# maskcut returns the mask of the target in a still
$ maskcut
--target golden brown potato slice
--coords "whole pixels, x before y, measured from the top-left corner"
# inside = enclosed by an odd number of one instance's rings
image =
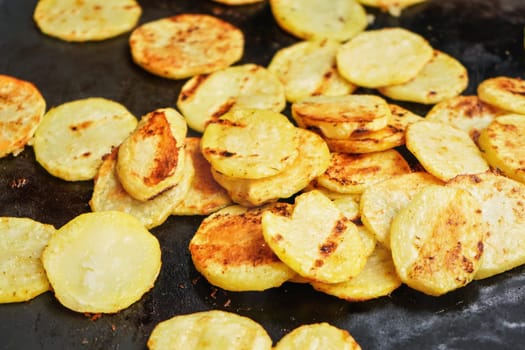
[[[486,79],[479,84],[477,91],[479,97],[482,101],[507,111],[513,112],[514,113],[525,114],[525,81],[519,78],[515,78],[503,76],[498,76],[498,77]]]
[[[231,24],[213,16],[202,14],[181,14],[171,17],[163,18],[142,24],[131,33],[129,41],[132,57],[135,63],[147,71],[165,78],[182,79],[196,75],[210,73],[227,67],[239,60],[242,56],[244,51],[244,37],[242,31]]]
[[[350,334],[346,330],[340,329],[332,325],[323,322],[323,323],[310,324],[299,326],[283,336],[277,343],[273,349],[276,350],[293,350],[298,349],[321,350],[335,349],[342,350],[361,350],[360,346]]]
[[[263,67],[255,64],[247,64],[227,68],[208,74],[203,74],[192,77],[184,84],[178,97],[177,106],[186,119],[190,128],[199,132],[203,132],[206,126],[210,121],[219,117],[230,110],[247,108],[272,110],[278,112],[284,109],[286,103],[283,84],[273,74]]]
[[[479,173],[490,170],[480,151],[474,142],[466,132],[444,123],[424,120],[417,123],[411,124],[408,128],[406,134],[406,146],[428,172],[440,179],[446,181],[458,175]]]
[[[352,193],[357,194],[361,193],[369,186],[397,175],[404,174],[411,172],[409,164],[397,150],[388,150],[380,152],[361,154],[351,154],[335,152],[331,153],[331,161],[329,166],[325,173],[319,176],[316,180],[322,186],[332,191],[342,193]]]
[[[45,112],[46,106],[46,102],[37,87],[33,84],[29,82],[9,76],[0,74],[0,158],[7,156],[9,154],[17,155],[22,152],[25,146],[32,138]]]
[[[28,218],[6,217],[0,217],[0,303],[10,303],[27,301],[49,290],[50,286],[44,269],[42,265],[41,255],[50,238],[56,232],[55,228],[51,225],[41,223]]]
[[[397,273],[403,282],[409,286],[428,295],[438,296],[468,284],[473,278],[480,266],[483,252],[483,241],[487,233],[487,227],[482,217],[481,205],[469,192],[456,188],[430,185],[426,187],[419,192],[408,205],[403,208],[393,220],[390,233],[392,254]]]
[[[349,41],[342,45],[336,57],[338,69],[342,76],[358,86],[374,88],[404,83],[414,78],[432,58],[433,49],[423,37],[406,29],[394,27],[366,31],[359,34]]]
[[[114,313],[126,308],[138,300],[152,288],[161,268],[161,252],[158,240],[134,217],[123,212],[109,211],[103,212],[81,214],[64,225],[50,238],[48,246],[44,250],[42,256],[43,265],[56,297],[64,306],[74,311],[86,313]]]
[[[427,1],[425,0],[358,0],[362,5],[380,8],[382,10],[389,13],[391,15],[397,17],[401,15],[402,10],[410,6]]]
[[[173,349],[196,350],[272,350],[272,340],[266,331],[261,325],[249,318],[232,313],[218,310],[209,310],[188,314],[178,315],[157,324],[149,337],[147,344],[149,350],[164,350]]]
[[[44,34],[67,41],[75,42],[96,41],[103,40],[114,37],[129,31],[136,25],[142,12],[140,5],[134,0],[85,0],[81,1],[75,0],[39,0],[36,6],[33,14],[33,18],[39,28]]]

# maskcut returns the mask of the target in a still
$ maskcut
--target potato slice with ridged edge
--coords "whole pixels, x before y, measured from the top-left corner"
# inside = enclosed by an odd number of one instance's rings
[[[480,99],[487,103],[507,111],[521,114],[525,114],[525,81],[519,78],[515,78],[503,76],[490,78],[483,81],[478,85],[477,92]]]
[[[507,176],[525,184],[525,115],[513,114],[496,117],[481,133],[478,142],[480,147],[483,152],[483,156],[492,167],[500,170]]]
[[[318,191],[310,191],[296,197],[292,215],[288,216],[266,211],[262,215],[263,236],[269,246],[281,260],[301,276],[312,280],[330,283],[335,283],[344,281],[359,274],[366,261],[363,244],[356,226],[347,218],[342,213],[331,200]]]
[[[57,230],[42,253],[42,262],[56,297],[65,307],[77,312],[100,313],[114,313],[126,308],[139,299],[152,288],[161,268],[161,252],[158,240],[134,217],[126,213],[114,211],[87,213],[79,215]]]
[[[272,340],[266,331],[260,324],[249,318],[232,313],[218,310],[209,310],[188,314],[178,315],[157,324],[153,330],[147,342],[148,350],[155,350],[179,349],[192,350],[243,350],[247,349],[256,350],[272,350]]]
[[[480,151],[474,142],[466,132],[458,129],[448,124],[432,121],[423,120],[417,123],[411,124],[408,128],[406,134],[406,146],[410,152],[414,155],[425,169],[427,171],[439,179],[446,181],[458,175],[478,173],[490,170]]]
[[[44,224],[28,218],[8,217],[0,217],[0,303],[9,303],[27,301],[51,289],[41,261],[41,255],[50,238],[56,231],[52,225]]]
[[[376,7],[382,10],[387,12],[391,15],[396,17],[401,15],[402,10],[410,6],[426,1],[427,0],[357,0],[362,4],[366,6]]]
[[[419,192],[408,205],[403,208],[393,220],[390,233],[392,254],[397,273],[403,282],[409,286],[428,295],[439,296],[470,283],[480,266],[483,253],[483,241],[486,236],[488,228],[482,217],[482,211],[480,203],[467,191],[456,188],[430,185],[426,187]]]
[[[286,103],[283,84],[273,74],[263,67],[255,64],[246,64],[230,67],[205,75],[197,75],[188,80],[183,86],[178,97],[177,105],[187,122],[190,128],[202,133],[209,121],[217,118],[230,110],[247,108],[272,110],[278,112],[284,109]]]
[[[345,350],[361,350],[361,348],[352,336],[345,330],[341,329],[324,322],[322,323],[310,324],[299,326],[283,336],[277,343],[273,349],[276,350],[293,350],[298,349],[321,350],[328,350],[332,349]]]
[[[201,138],[201,150],[204,156],[215,170],[227,176],[252,179],[262,178],[277,174],[293,163],[298,154],[298,142],[296,128],[283,114],[265,110],[244,109],[231,111],[208,124]]]
[[[33,143],[36,160],[51,174],[62,179],[71,181],[88,180],[93,178],[102,162],[102,157],[110,152],[112,148],[119,145],[135,128],[138,120],[122,105],[116,102],[102,98],[86,98],[65,103],[51,109],[45,114],[35,133]]]

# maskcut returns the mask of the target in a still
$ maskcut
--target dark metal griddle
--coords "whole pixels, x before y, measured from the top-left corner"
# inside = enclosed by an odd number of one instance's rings
[[[275,342],[292,329],[302,324],[325,321],[348,330],[365,349],[513,349],[522,347],[525,342],[525,268],[521,267],[486,280],[476,282],[439,298],[429,297],[403,286],[390,296],[363,303],[351,303],[316,292],[306,285],[286,284],[279,288],[263,292],[236,293],[223,291],[208,284],[194,269],[186,246],[203,217],[171,217],[165,224],[152,230],[162,244],[163,267],[154,289],[129,308],[113,315],[104,315],[98,319],[70,311],[59,304],[50,291],[26,303],[0,305],[0,349],[117,349],[121,350],[146,349],[147,338],[156,324],[175,315],[211,309],[222,309],[250,317],[262,324]],[[138,116],[157,108],[174,105],[182,83],[153,76],[132,64],[126,35],[96,43],[67,43],[42,35],[31,20],[36,0],[0,0],[0,72],[33,82],[43,93],[49,108],[71,100],[96,96],[112,99],[122,103]],[[469,68],[470,82],[466,94],[474,94],[480,81],[490,76],[507,75],[524,78],[525,72],[523,32],[525,22],[525,0],[430,0],[407,10],[398,18],[370,9],[376,20],[369,28],[401,26],[421,34],[435,47],[456,57]],[[36,163],[31,147],[18,156],[0,159],[0,216],[29,217],[59,227],[77,215],[87,211],[92,188],[92,182],[69,183],[50,176]],[[246,38],[245,54],[241,62],[267,65],[276,50],[298,40],[279,29],[272,16],[267,2],[242,7],[228,7],[205,0],[138,0],[143,8],[142,22],[186,12],[213,14],[234,23],[243,30]],[[403,104],[415,112],[425,113],[428,107],[412,104]]]

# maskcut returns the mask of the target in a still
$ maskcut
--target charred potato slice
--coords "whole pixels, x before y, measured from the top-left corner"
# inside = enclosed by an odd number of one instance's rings
[[[525,81],[519,78],[515,78],[503,76],[490,78],[483,81],[478,85],[477,92],[480,99],[489,104],[513,113],[525,114]]]
[[[347,331],[336,327],[327,323],[318,323],[314,324],[301,325],[290,332],[284,335],[277,343],[273,349],[276,350],[291,350],[298,349],[321,350],[333,349],[346,350],[361,350],[360,346],[351,335]]]

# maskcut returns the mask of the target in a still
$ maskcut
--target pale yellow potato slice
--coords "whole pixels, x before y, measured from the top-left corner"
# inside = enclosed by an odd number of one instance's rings
[[[525,115],[513,114],[496,117],[481,133],[478,142],[480,147],[483,152],[483,156],[492,167],[500,170],[507,176],[525,184]]]
[[[338,69],[342,76],[356,85],[371,88],[376,88],[391,85],[404,83],[414,78],[432,58],[433,49],[427,41],[420,35],[402,28],[393,27],[366,31],[359,34],[349,41],[342,45],[336,57]]]
[[[119,182],[116,172],[116,168],[118,147],[112,152],[105,156],[102,164],[95,178],[92,196],[89,202],[92,211],[96,212],[105,211],[121,211],[132,215],[139,219],[145,227],[149,229],[161,225],[170,215],[176,206],[186,197],[192,182],[194,175],[194,170],[190,156],[185,156],[184,175],[179,183],[173,187],[152,199],[145,201],[138,200],[129,195]]]
[[[402,84],[386,86],[378,89],[380,93],[392,99],[427,104],[434,104],[450,98],[456,97],[464,91],[468,84],[468,74],[467,70],[463,64],[453,57],[439,50],[434,50],[433,57],[414,78],[407,82]]]
[[[336,206],[340,209],[347,218],[353,221],[359,219],[361,215],[360,208],[360,199],[361,195],[351,194],[338,194],[335,198],[331,198]],[[329,193],[325,193],[324,189],[318,187],[317,190],[321,191],[324,195],[330,198],[330,192],[332,191],[327,191]]]
[[[295,36],[302,39],[331,39],[342,42],[348,40],[364,30],[368,24],[366,13],[363,7],[356,0],[333,0],[329,1],[319,0],[270,0],[269,2],[273,16],[279,26],[286,31]]]
[[[297,102],[307,97],[317,95],[335,96],[352,94],[358,87],[342,78],[337,69],[335,57],[341,44],[337,41],[325,39],[326,40],[313,40],[301,41],[279,50],[275,53],[267,69],[277,76],[284,85],[286,99],[290,102]]]
[[[329,283],[335,283],[344,281],[359,274],[363,268],[367,257],[364,253],[364,247],[356,226],[347,218],[343,214],[331,200],[318,191],[310,191],[296,197],[292,215],[286,215],[265,211],[262,215],[262,224],[264,240],[281,260],[301,276],[311,280]]]
[[[427,172],[442,180],[446,181],[458,175],[480,173],[489,170],[489,167],[478,148],[467,132],[441,122],[423,120],[417,123],[411,124],[408,128],[406,134],[406,147],[418,160]]]
[[[347,139],[355,132],[375,131],[386,127],[391,114],[390,108],[385,100],[379,96],[363,94],[361,95],[327,96],[312,96],[292,104],[291,110],[293,118],[300,127],[319,130],[319,132],[323,137],[335,139]]]
[[[358,0],[362,5],[379,8],[383,11],[387,12],[391,15],[397,17],[401,15],[403,9],[416,4],[423,2],[427,0]]]
[[[30,82],[5,75],[0,75],[0,158],[4,157],[10,154],[18,155],[30,141],[34,134],[46,110],[46,102],[37,87]]]
[[[134,0],[39,0],[33,14],[33,18],[39,29],[45,34],[66,41],[74,42],[97,41],[108,39],[132,30],[136,25],[142,12],[140,5]]]
[[[50,289],[49,283],[41,261],[41,255],[50,238],[56,231],[52,225],[44,224],[28,218],[6,217],[0,217],[0,303],[10,303],[28,301]]]
[[[173,79],[184,79],[195,75],[210,73],[227,67],[239,60],[242,56],[244,51],[244,36],[240,29],[225,21],[213,16],[202,14],[182,14],[170,17],[163,18],[142,24],[131,33],[129,40],[132,59],[138,65],[147,71],[162,77]]]
[[[118,146],[135,128],[138,120],[122,104],[102,98],[86,98],[65,103],[51,109],[45,114],[35,133],[33,143],[36,160],[52,175],[68,181],[90,180],[95,176],[105,154],[109,153],[113,147]]]
[[[277,343],[273,349],[276,350],[294,350],[298,349],[319,350],[329,350],[333,349],[344,350],[361,350],[360,346],[352,336],[346,330],[338,328],[328,323],[324,322],[322,323],[308,324],[299,326],[283,336]]]
[[[330,159],[330,153],[326,144],[321,137],[310,131],[297,128],[296,131],[299,142],[299,153],[294,162],[281,172],[275,175],[258,179],[245,179],[226,176],[212,169],[212,175],[217,182],[228,191],[228,193],[235,202],[248,207],[258,206],[266,203],[275,201],[281,198],[287,198],[302,190],[314,179],[325,172],[328,166]]]
[[[378,245],[369,257],[365,266],[359,275],[344,282],[333,284],[329,284],[314,282],[311,283],[314,289],[333,296],[352,302],[369,300],[388,295],[400,286],[402,282],[397,274],[392,258],[392,254],[388,248]]]
[[[185,139],[187,131],[187,125],[183,116],[172,108],[162,108],[146,114],[141,119],[136,128],[122,143],[119,147],[116,172],[120,182],[124,189],[134,198],[142,201],[146,201],[175,186],[179,183],[184,175],[185,161]]]
[[[183,86],[178,97],[177,106],[186,119],[189,127],[198,132],[203,132],[207,124],[227,112],[234,109],[264,109],[279,112],[284,109],[286,102],[283,85],[277,77],[262,66],[250,64],[230,67],[208,74],[195,76],[188,80]]]
[[[110,211],[104,212],[82,214],[76,217],[57,230],[42,253],[42,261],[48,278],[56,297],[62,305],[74,311],[93,313],[114,313],[126,308],[138,300],[153,287],[161,267],[161,252],[158,240],[134,217],[123,212]]]
[[[468,192],[458,188],[431,185],[424,188],[416,195],[408,205],[403,208],[393,220],[390,233],[391,241],[391,251],[396,270],[401,280],[410,287],[429,295],[438,296],[459,288],[471,282],[480,266],[483,253],[483,241],[487,233],[487,225],[483,220],[481,206],[477,199]]]
[[[250,209],[237,205],[227,207],[209,216],[203,220],[189,244],[189,248],[195,268],[213,285],[229,291],[261,291],[279,286],[297,274],[278,258],[266,243],[263,237],[261,219],[263,211],[267,211],[285,214],[292,211],[291,204],[277,203],[269,206]]]
[[[520,114],[525,114],[525,81],[519,78],[515,78],[503,76],[497,76],[499,77],[490,78],[483,81],[478,85],[477,92],[479,97],[482,101],[507,111]]]
[[[205,158],[210,162],[213,169],[227,176],[251,179],[257,179],[278,174],[293,163],[298,154],[298,142],[296,128],[285,115],[275,112],[264,110],[245,109],[247,110],[233,110],[208,124],[201,139],[201,150]]]
[[[411,172],[410,166],[399,152],[393,149],[386,151],[362,154],[353,154],[334,152],[331,153],[331,160],[328,169],[316,179],[318,184],[334,192],[360,194],[369,186],[397,175],[404,174]]]
[[[148,350],[155,350],[181,349],[188,350],[272,350],[272,340],[266,331],[260,324],[249,318],[232,313],[218,310],[209,310],[188,314],[178,315],[157,324],[154,328],[147,342]]]
[[[373,233],[378,241],[387,248],[390,248],[390,229],[392,221],[402,208],[406,206],[421,189],[427,186],[444,184],[442,181],[427,173],[423,172],[415,172],[395,176],[368,187],[361,196],[360,204],[361,220],[366,227]]]

